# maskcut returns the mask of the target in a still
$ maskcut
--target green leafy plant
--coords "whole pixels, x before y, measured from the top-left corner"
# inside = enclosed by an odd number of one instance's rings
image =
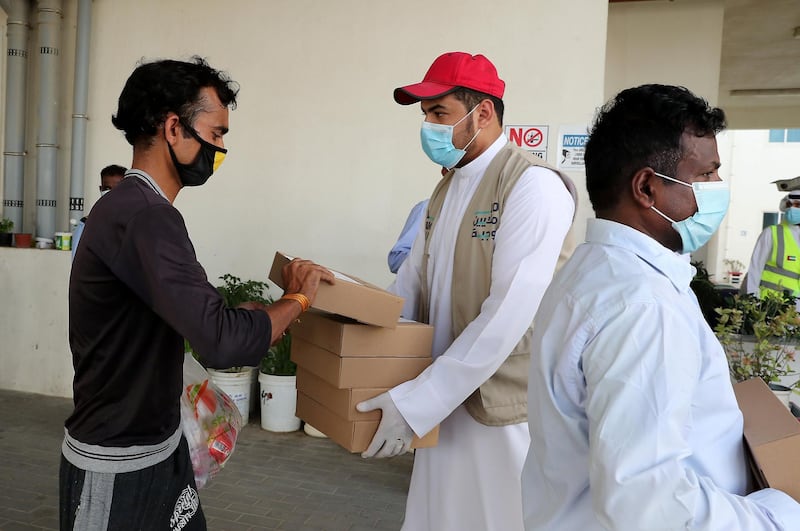
[[[260,367],[261,372],[267,374],[281,376],[294,376],[296,373],[297,365],[290,359],[291,345],[291,336],[288,329],[280,340],[270,348],[266,356],[261,360]]]
[[[264,304],[269,304],[274,301],[267,292],[268,287],[267,283],[253,280],[242,280],[241,278],[231,274],[225,274],[219,277],[223,284],[215,287],[222,297],[227,308],[234,308],[245,302],[258,302]],[[187,340],[184,339],[184,347],[186,352],[191,352],[195,358],[202,362]],[[219,372],[242,372],[243,366],[236,366],[225,369],[219,369]]]
[[[732,273],[741,274],[745,269],[745,264],[737,259],[726,259],[722,261],[728,268],[727,272]]]
[[[715,309],[725,304],[725,298],[723,292],[720,291],[712,281],[711,276],[705,267],[702,261],[695,261],[690,264],[695,267],[696,273],[690,284],[691,289],[693,290],[696,296],[703,315],[708,324],[712,328],[716,325],[718,317]]]
[[[718,320],[714,330],[727,355],[731,374],[736,381],[741,381],[758,376],[769,384],[779,384],[781,377],[800,377],[790,364],[795,360],[796,348],[800,339],[800,317],[795,306],[795,298],[787,293],[767,292],[760,298],[751,294],[734,296],[731,305],[717,308]],[[800,388],[800,378],[787,386],[793,389]]]
[[[238,277],[230,274],[225,274],[219,277],[224,283],[216,288],[222,296],[227,307],[234,308],[243,303],[252,301],[264,304],[268,304],[272,302],[272,298],[267,294],[268,285],[264,282],[252,280],[242,280]]]
[[[11,219],[5,218],[1,219],[0,220],[0,233],[11,233],[13,229],[14,225],[14,223]]]
[[[231,274],[226,274],[220,277],[223,284],[217,288],[228,307],[235,307],[242,303],[254,301],[264,304],[270,304],[274,302],[273,298],[269,295],[267,283],[253,280],[243,280]],[[260,363],[260,371],[266,374],[285,376],[292,376],[296,374],[296,365],[290,360],[291,344],[291,337],[288,329],[280,340],[269,349]],[[234,372],[242,369],[239,367],[234,367],[228,370]]]

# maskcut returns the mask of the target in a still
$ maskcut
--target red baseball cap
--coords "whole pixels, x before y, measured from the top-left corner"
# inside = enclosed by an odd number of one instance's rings
[[[430,67],[424,77],[422,82],[401,87],[394,90],[394,100],[401,105],[408,105],[423,100],[433,99],[444,96],[459,87],[467,88],[502,99],[504,92],[505,82],[499,78],[495,67],[484,55],[473,55],[462,52],[449,52],[439,56]]]

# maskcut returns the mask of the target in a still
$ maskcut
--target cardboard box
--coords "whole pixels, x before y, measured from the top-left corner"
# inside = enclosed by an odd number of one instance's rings
[[[312,307],[328,312],[345,316],[364,323],[390,328],[396,328],[403,305],[403,298],[392,294],[380,288],[355,277],[332,270],[336,279],[336,284],[321,283]],[[282,267],[291,260],[290,255],[277,251],[268,278],[283,289]]]
[[[292,337],[301,339],[342,356],[351,357],[365,356],[370,357],[388,356],[393,357],[429,357],[432,349],[433,327],[426,324],[401,319],[396,328],[392,329],[363,324],[346,317],[314,311],[309,311],[301,316],[298,322],[291,325]]]
[[[800,423],[772,392],[764,381],[757,378],[734,384],[734,391],[744,418],[744,438],[750,454],[751,464],[758,488],[772,487],[788,494],[800,502]]]
[[[359,403],[379,395],[389,390],[391,388],[358,388],[338,389],[312,373],[298,366],[296,377],[296,390],[303,393],[339,417],[349,421],[362,420],[380,420],[381,416],[380,411],[373,411],[362,413],[357,411],[355,406]]]
[[[330,439],[351,452],[362,452],[366,450],[378,428],[379,420],[351,421],[339,417],[329,410],[303,393],[298,391],[296,411],[297,416],[323,433],[327,435]],[[434,447],[438,442],[438,425],[422,438],[414,437],[411,447],[416,448]]]
[[[292,337],[291,358],[299,367],[307,370],[337,388],[390,388],[416,377],[432,362],[431,357],[343,357],[294,336]]]

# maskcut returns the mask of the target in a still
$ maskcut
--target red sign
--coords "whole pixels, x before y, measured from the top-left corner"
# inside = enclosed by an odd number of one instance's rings
[[[507,135],[509,140],[524,149],[546,148],[546,130],[543,131],[544,128],[527,126],[511,126],[506,129]]]

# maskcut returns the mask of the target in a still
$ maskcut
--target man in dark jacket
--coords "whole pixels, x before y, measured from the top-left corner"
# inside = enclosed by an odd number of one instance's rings
[[[182,435],[179,402],[182,384],[183,343],[184,337],[212,368],[257,364],[269,347],[314,299],[320,281],[334,281],[330,271],[308,261],[296,259],[283,269],[285,296],[270,306],[250,302],[239,308],[227,308],[198,262],[181,214],[172,205],[182,187],[203,185],[226,155],[223,139],[229,128],[229,108],[235,108],[237,85],[198,57],[191,62],[165,60],[138,65],[125,84],[113,122],[133,147],[133,160],[124,180],[94,206],[74,260],[69,287],[69,336],[74,368],[74,411],[66,421],[60,473],[61,529],[207,529],[196,489],[187,443]]]

